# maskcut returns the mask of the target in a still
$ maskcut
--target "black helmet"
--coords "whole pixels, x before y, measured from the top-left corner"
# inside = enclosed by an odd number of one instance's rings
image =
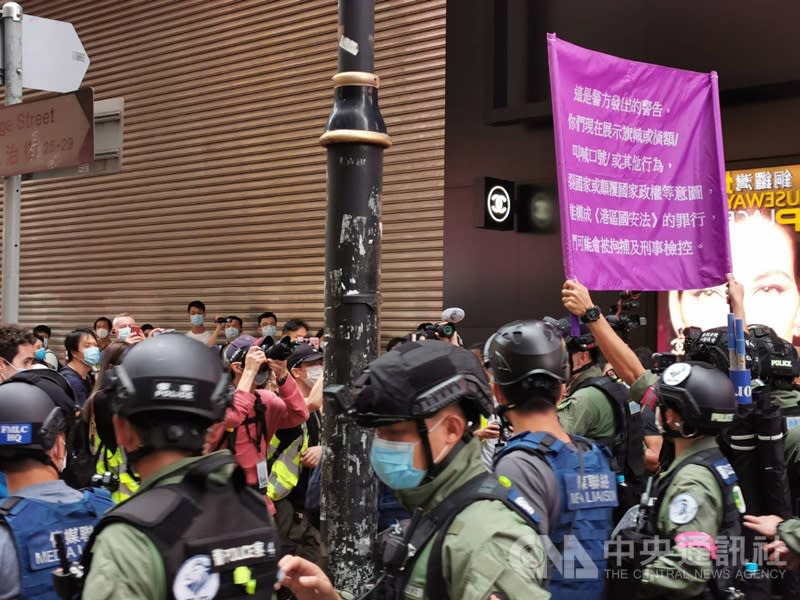
[[[573,335],[571,322],[568,317],[557,319],[547,316],[543,320],[547,323],[552,325],[560,331],[566,343],[566,347],[569,354],[573,354],[579,352],[590,351],[598,347],[592,333],[586,324],[580,322],[579,335]]]
[[[681,416],[687,437],[696,434],[713,434],[732,423],[737,410],[734,387],[730,379],[713,365],[702,362],[680,362],[669,366],[660,376],[654,388],[658,403],[677,412]]]
[[[760,378],[769,384],[786,383],[785,388],[789,388],[794,378],[800,375],[800,363],[796,349],[791,343],[779,337],[773,329],[765,325],[751,325],[748,330],[760,364]]]
[[[229,378],[217,353],[207,346],[184,335],[172,333],[149,338],[131,348],[124,356],[120,365],[114,367],[111,377],[114,397],[112,403],[112,411],[128,419],[153,412],[163,416],[171,415],[178,419],[205,422],[207,426],[223,419],[229,392]]]
[[[479,361],[472,352],[441,341],[425,340],[420,342],[407,342],[371,362],[358,382],[362,387],[355,400],[353,414],[358,424],[367,427],[374,427],[407,421],[417,421],[433,415],[446,406],[459,401],[469,421],[477,426],[481,415],[487,416],[493,412],[493,402],[486,375]]]
[[[697,361],[709,363],[727,375],[731,366],[729,356],[727,327],[716,327],[702,332],[697,328],[688,328],[683,331],[686,339],[684,343],[686,358],[691,361]],[[745,334],[745,350],[746,368],[751,372],[751,376],[754,380],[760,376],[760,364],[758,355],[749,335]]]
[[[59,433],[65,432],[75,416],[74,400],[68,396],[62,388],[48,377],[34,377],[35,372],[23,371],[0,384],[0,456],[9,457],[26,454],[43,454],[52,448]]]
[[[486,354],[495,382],[501,385],[510,385],[516,383],[529,376],[539,374],[549,376],[563,383],[568,377],[568,355],[562,333],[554,324],[537,320],[513,321],[501,327],[490,340]]]

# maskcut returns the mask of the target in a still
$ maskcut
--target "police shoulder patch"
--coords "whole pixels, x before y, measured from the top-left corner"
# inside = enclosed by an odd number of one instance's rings
[[[671,501],[669,505],[669,517],[670,521],[676,524],[681,525],[688,523],[694,519],[697,514],[699,506],[697,501],[694,497],[687,493],[682,493],[675,496]]]

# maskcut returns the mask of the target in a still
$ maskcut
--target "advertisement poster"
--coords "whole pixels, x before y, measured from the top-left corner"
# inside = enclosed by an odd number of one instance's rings
[[[730,171],[725,174],[733,274],[743,284],[745,292],[745,313],[748,324],[762,324],[770,326],[783,338],[800,345],[800,295],[798,291],[797,244],[800,233],[800,164]],[[725,285],[659,294],[658,345],[660,352],[680,348],[679,331],[686,326],[696,326],[706,329],[725,325],[728,311]]]

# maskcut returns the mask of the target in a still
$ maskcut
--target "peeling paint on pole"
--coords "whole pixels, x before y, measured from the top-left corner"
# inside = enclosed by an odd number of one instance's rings
[[[326,234],[326,292],[325,324],[329,342],[325,354],[325,383],[350,386],[370,361],[377,356],[380,260],[383,150],[391,144],[378,108],[377,95],[378,78],[373,75],[374,0],[339,0],[339,37],[354,43],[339,49],[338,73],[334,78],[334,106],[321,141],[327,148],[328,170],[328,206]],[[336,588],[360,595],[374,576],[373,545],[376,534],[376,480],[369,463],[372,434],[345,417],[338,403],[326,397],[323,433],[326,449],[323,462],[322,505],[322,526],[330,557],[329,570]],[[353,47],[360,49],[356,55],[346,50]]]

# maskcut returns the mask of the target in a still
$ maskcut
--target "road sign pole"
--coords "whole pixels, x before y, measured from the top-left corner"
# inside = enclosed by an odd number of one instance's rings
[[[18,320],[19,310],[20,231],[21,175],[5,177],[4,191],[3,238],[2,275],[2,322],[13,323]],[[22,8],[18,3],[10,2],[2,6],[3,26],[3,59],[5,98],[5,105],[21,103],[23,94],[22,77]]]

